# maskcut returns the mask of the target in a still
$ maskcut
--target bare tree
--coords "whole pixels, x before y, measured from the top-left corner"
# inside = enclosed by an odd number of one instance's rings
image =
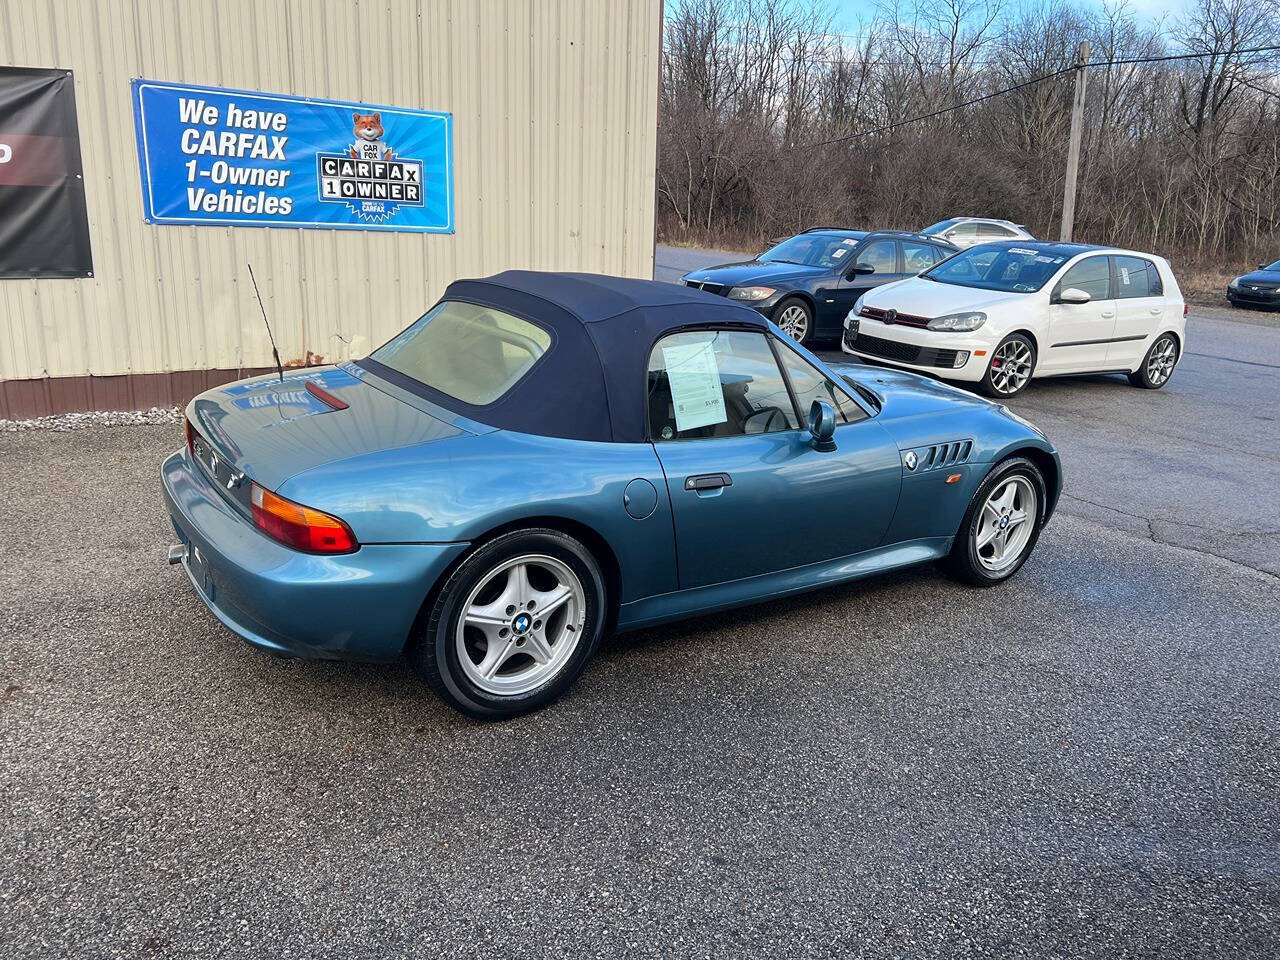
[[[855,35],[834,35],[827,6],[817,0],[669,0],[665,39],[658,181],[661,227],[666,234],[746,244],[818,223],[915,228],[956,213],[1007,217],[1050,235],[1059,216],[1071,93],[1070,68],[1081,40],[1089,39],[1093,52],[1077,212],[1077,236],[1171,252],[1239,253],[1276,242],[1280,228],[1280,57],[1256,48],[1280,45],[1280,0],[1204,0],[1180,19],[1142,23],[1121,1],[1098,8],[1069,0],[1006,7],[998,0],[888,0]],[[1190,53],[1194,59],[1155,59]]]

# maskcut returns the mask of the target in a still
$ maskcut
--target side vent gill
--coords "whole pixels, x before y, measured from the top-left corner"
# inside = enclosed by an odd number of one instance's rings
[[[914,452],[919,460],[915,473],[958,465],[967,462],[972,451],[973,444],[971,440],[965,439],[918,448]]]

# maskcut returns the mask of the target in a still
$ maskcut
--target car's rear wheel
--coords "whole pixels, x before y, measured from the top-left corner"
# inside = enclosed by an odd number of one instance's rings
[[[560,531],[541,528],[509,532],[479,547],[454,570],[435,598],[421,635],[413,645],[410,658],[431,687],[453,706],[478,719],[500,719],[535,710],[555,700],[577,679],[598,645],[603,630],[607,589],[599,565],[585,545]]]
[[[1046,490],[1042,474],[1034,463],[1024,457],[1013,457],[1000,463],[989,473],[973,496],[957,534],[946,565],[951,573],[959,579],[977,586],[992,586],[1010,578],[1028,558],[1038,540],[1043,523],[1046,504]]]
[[[1036,363],[1036,352],[1034,344],[1023,334],[1016,333],[1008,336],[992,352],[988,367],[980,384],[982,391],[990,396],[1002,398],[1012,397],[1021,391],[1031,379]]]
[[[796,297],[782,299],[775,308],[773,314],[773,321],[780,329],[798,343],[806,346],[813,337],[813,312],[803,299]]]
[[[1177,362],[1179,353],[1176,339],[1172,333],[1165,333],[1155,339],[1144,358],[1142,364],[1137,371],[1128,374],[1128,379],[1132,385],[1149,389],[1159,389],[1169,380]]]

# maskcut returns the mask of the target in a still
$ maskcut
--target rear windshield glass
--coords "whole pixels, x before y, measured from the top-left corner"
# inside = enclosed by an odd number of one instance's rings
[[[857,238],[830,234],[808,233],[795,236],[783,241],[760,255],[757,259],[766,262],[787,263],[832,268],[847,258],[858,242]]]
[[[921,232],[926,235],[936,235],[961,222],[959,218],[952,218],[934,224],[926,228]]]
[[[466,404],[484,406],[497,401],[517,383],[549,348],[552,339],[547,331],[527,321],[495,309],[457,301],[444,301],[371,355],[373,360]]]
[[[955,285],[1007,292],[1029,293],[1040,290],[1069,258],[1038,249],[1011,244],[989,243],[957,253],[921,275],[932,280]]]

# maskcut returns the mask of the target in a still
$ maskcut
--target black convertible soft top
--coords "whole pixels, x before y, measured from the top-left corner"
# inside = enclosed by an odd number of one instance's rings
[[[755,311],[716,295],[673,284],[581,273],[507,271],[488,278],[454,281],[441,298],[492,307],[528,319],[552,333],[552,345],[526,376],[496,402],[480,407],[466,404],[394,372],[373,360],[360,363],[445,407],[477,421],[504,429],[539,435],[594,441],[645,442],[647,367],[652,345],[666,333],[691,327],[730,326],[767,330],[767,321]]]

